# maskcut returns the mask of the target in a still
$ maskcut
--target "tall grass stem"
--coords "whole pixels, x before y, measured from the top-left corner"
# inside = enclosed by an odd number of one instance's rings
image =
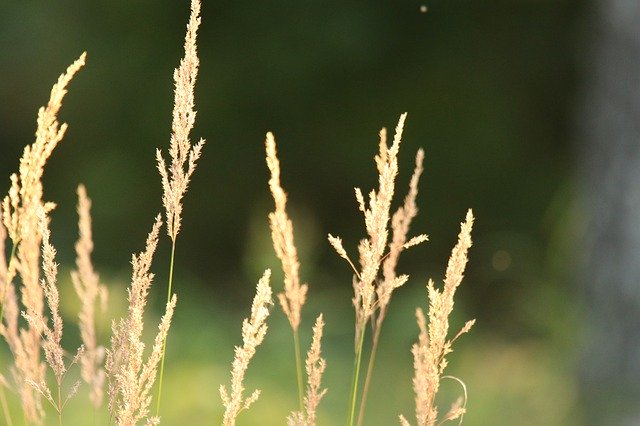
[[[162,390],[164,369],[166,346],[168,335],[163,344],[161,363],[159,379],[157,398],[156,411],[156,415],[159,416],[160,412]],[[171,254],[169,276],[167,298],[167,305],[171,299],[174,264],[176,243],[175,244],[175,238],[172,242],[172,250]]]
[[[381,323],[379,326],[375,328],[372,347],[368,363],[367,371],[363,388],[360,404],[359,412],[357,422],[357,426],[361,426],[363,422],[366,405],[370,383],[372,379],[372,374],[375,363],[381,327]]]
[[[349,415],[348,425],[353,426],[354,423],[355,411],[359,379],[359,374],[361,363],[362,353],[364,341],[364,337],[366,330],[366,324],[359,324],[360,334],[360,338],[356,350],[354,362],[354,369],[352,381],[352,386],[350,400],[351,398],[351,405]]]
[[[57,399],[58,399],[57,403],[58,419],[58,426],[62,426],[62,413],[63,407],[61,397],[61,386],[62,385],[58,384],[57,389]]]

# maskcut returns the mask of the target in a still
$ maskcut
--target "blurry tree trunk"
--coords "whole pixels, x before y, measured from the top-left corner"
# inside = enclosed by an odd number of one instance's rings
[[[640,425],[640,0],[597,0],[594,18],[592,51],[587,64],[586,94],[580,119],[583,181],[586,185],[586,212],[588,216],[585,251],[587,256],[581,279],[586,291],[587,332],[581,365],[581,395],[583,400],[585,425]]]

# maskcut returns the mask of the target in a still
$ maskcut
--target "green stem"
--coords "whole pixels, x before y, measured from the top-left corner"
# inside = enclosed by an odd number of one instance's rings
[[[361,399],[357,423],[358,426],[362,426],[365,411],[367,398],[371,380],[376,357],[381,327],[381,322],[378,327],[375,327],[371,352],[368,363],[367,371]]]
[[[366,322],[358,325],[360,332],[360,338],[356,348],[354,363],[354,370],[352,379],[351,400],[351,404],[348,423],[349,426],[353,426],[355,413],[355,409],[357,397],[357,393],[359,377],[359,373],[361,364],[362,352],[364,340],[364,336],[366,329]]]
[[[156,415],[159,416],[160,412],[161,399],[163,379],[166,348],[167,337],[164,341],[163,345],[161,363],[159,381],[157,398]],[[169,277],[167,297],[167,305],[171,299],[172,289],[172,285],[174,265],[175,251],[176,243],[175,245],[175,238],[172,243],[172,250],[171,255]]]
[[[304,390],[302,368],[302,362],[300,348],[300,343],[298,329],[294,329],[293,332],[295,357],[296,361],[296,372],[298,389],[299,409],[301,413],[304,413]]]
[[[58,384],[57,394],[58,402],[57,400],[58,407],[57,405],[58,419],[58,426],[62,426],[62,412],[63,408],[61,400],[61,386],[62,385]]]

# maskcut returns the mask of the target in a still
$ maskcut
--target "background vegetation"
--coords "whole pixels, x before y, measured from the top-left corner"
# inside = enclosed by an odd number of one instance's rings
[[[303,331],[303,348],[308,345],[313,317],[324,310],[326,325],[323,348],[328,364],[325,380],[329,392],[321,404],[320,425],[343,422],[352,355],[351,273],[326,242],[328,231],[355,242],[363,233],[352,186],[373,187],[377,132],[382,125],[392,128],[401,112],[409,111],[401,155],[399,187],[406,188],[418,146],[427,152],[414,232],[430,234],[430,242],[406,253],[398,269],[413,277],[394,297],[382,339],[368,417],[378,424],[394,424],[397,414],[412,412],[410,347],[417,333],[413,317],[416,304],[426,305],[425,280],[441,278],[463,214],[472,206],[477,219],[466,280],[459,291],[458,319],[478,318],[474,331],[459,342],[451,369],[467,383],[470,396],[465,424],[580,424],[575,346],[580,336],[581,309],[572,277],[574,243],[581,221],[572,209],[575,181],[571,140],[573,108],[588,28],[583,19],[585,3],[577,0],[461,1],[427,1],[428,13],[420,13],[421,2],[279,1],[244,3],[227,1],[204,2],[199,42],[201,69],[196,90],[196,135],[208,140],[187,197],[173,285],[180,298],[169,338],[163,410],[164,424],[191,423],[222,416],[217,387],[226,381],[234,345],[239,343],[241,319],[248,312],[254,286],[265,266],[274,269],[273,289],[279,289],[278,263],[272,253],[267,217],[271,204],[263,146],[266,130],[275,132],[302,265],[302,278],[311,284]],[[154,162],[155,147],[168,145],[173,92],[171,74],[180,57],[188,7],[182,2],[86,2],[69,0],[61,3],[29,2],[0,4],[0,177],[14,172],[23,146],[32,141],[36,112],[59,73],[84,50],[88,51],[87,67],[73,82],[60,117],[71,126],[45,173],[45,198],[58,201],[51,228],[62,265],[72,265],[75,230],[75,187],[82,181],[93,198],[95,265],[111,289],[111,310],[119,312],[125,307],[115,288],[128,282],[130,253],[140,251],[152,217],[161,210],[161,188]],[[248,373],[247,388],[261,387],[264,397],[239,421],[268,418],[278,424],[296,404],[292,357],[289,326],[281,312],[274,312],[266,339]],[[163,240],[158,255],[156,305],[162,308],[169,245]],[[63,296],[74,302],[70,281],[61,283]],[[78,307],[71,302],[63,308],[70,317]]]

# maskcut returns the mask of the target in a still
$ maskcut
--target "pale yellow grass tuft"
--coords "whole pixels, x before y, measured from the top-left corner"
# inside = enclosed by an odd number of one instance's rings
[[[417,322],[420,330],[418,342],[412,346],[412,351],[414,358],[414,373],[413,385],[416,396],[416,417],[418,426],[433,426],[438,420],[438,411],[435,405],[435,399],[443,373],[447,365],[446,355],[452,352],[452,344],[461,335],[469,331],[476,320],[468,321],[460,331],[451,339],[447,340],[449,329],[449,316],[453,309],[454,302],[453,297],[464,276],[464,271],[468,260],[467,253],[472,244],[471,233],[474,218],[470,209],[466,216],[466,220],[461,225],[458,241],[451,254],[448,264],[442,292],[435,288],[433,281],[429,280],[427,285],[429,305],[428,323],[420,307],[416,311]],[[462,403],[453,404],[451,409],[441,420],[453,420],[461,417],[465,411]],[[403,425],[409,424],[405,418],[400,415],[400,420]]]
[[[235,348],[234,360],[232,364],[231,382],[230,393],[223,384],[219,389],[221,397],[225,410],[223,421],[223,426],[230,426],[235,425],[236,419],[240,412],[250,407],[259,397],[261,391],[255,390],[248,398],[244,399],[244,377],[249,364],[256,351],[257,346],[261,344],[267,332],[266,320],[269,315],[268,305],[272,304],[272,291],[269,283],[271,272],[268,268],[258,282],[256,293],[252,305],[250,318],[243,321],[242,332],[243,346]]]
[[[19,395],[26,420],[37,424],[41,423],[44,417],[40,395],[30,383],[40,384],[44,382],[45,367],[40,358],[40,336],[43,330],[40,319],[44,318],[44,292],[39,280],[42,233],[39,225],[38,212],[43,209],[45,214],[54,208],[54,203],[45,203],[42,199],[43,192],[41,179],[45,165],[52,152],[63,137],[68,125],[57,122],[57,116],[66,92],[66,87],[78,70],[84,65],[86,55],[84,52],[59,78],[52,88],[48,105],[39,108],[35,143],[26,147],[20,160],[19,173],[10,175],[11,187],[2,204],[2,221],[12,242],[12,249],[3,283],[2,294],[2,322],[0,332],[7,342],[15,360],[11,372]],[[20,309],[15,286],[13,281],[17,272],[20,276],[21,282],[20,293],[22,306],[26,316],[35,320],[28,323],[26,328],[19,327],[18,320]]]
[[[103,387],[105,379],[105,374],[102,364],[106,350],[97,343],[95,320],[96,320],[96,304],[99,304],[101,312],[105,313],[108,293],[106,287],[100,284],[99,276],[94,269],[91,258],[93,247],[92,232],[90,211],[91,207],[91,201],[88,197],[84,185],[79,185],[77,190],[78,196],[78,204],[77,209],[79,217],[78,225],[79,231],[79,238],[75,245],[76,257],[76,270],[71,273],[74,288],[82,305],[78,316],[80,333],[85,349],[84,354],[80,361],[82,379],[90,386],[89,398],[95,408],[100,407],[103,397]]]
[[[174,104],[171,136],[169,154],[171,158],[171,166],[168,171],[160,149],[156,151],[157,166],[162,178],[163,192],[163,203],[166,211],[167,233],[174,243],[181,227],[182,199],[187,189],[191,176],[195,170],[197,161],[200,156],[202,148],[205,142],[203,138],[192,147],[189,135],[194,126],[196,114],[194,110],[194,90],[199,64],[196,41],[198,28],[201,22],[200,13],[200,0],[192,0],[191,5],[191,12],[184,44],[185,55],[173,75],[175,87],[174,94]]]
[[[162,223],[158,215],[152,230],[148,236],[145,249],[142,253],[132,256],[133,273],[128,295],[129,306],[127,316],[112,324],[111,348],[107,351],[106,366],[109,382],[108,392],[109,396],[109,409],[117,424],[121,426],[132,426],[144,419],[149,424],[159,424],[159,417],[148,417],[150,404],[152,398],[150,394],[155,380],[157,367],[162,355],[163,344],[166,339],[177,299],[174,294],[167,304],[150,354],[145,363],[144,352],[145,344],[141,341],[144,322],[143,317],[148,295],[154,276],[150,271],[152,260],[158,241],[158,234]]]

